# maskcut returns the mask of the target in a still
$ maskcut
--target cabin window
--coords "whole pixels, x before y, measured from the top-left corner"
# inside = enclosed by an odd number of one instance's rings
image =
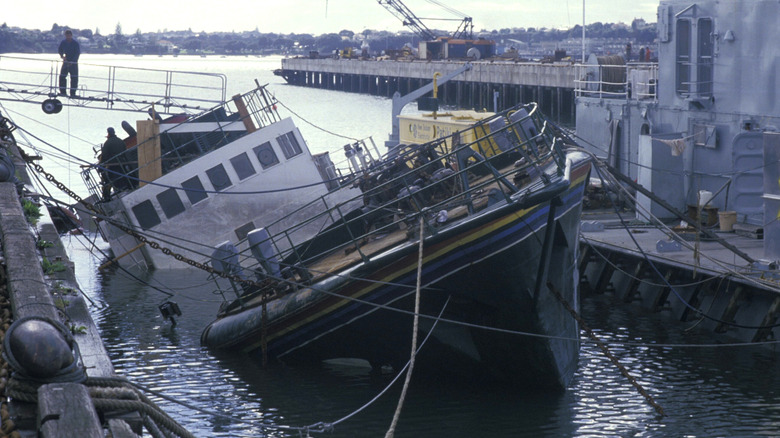
[[[196,176],[185,181],[181,184],[184,189],[191,204],[193,205],[202,200],[206,199],[208,196],[204,189],[199,177]]]
[[[156,196],[159,203],[165,215],[168,219],[172,218],[186,210],[178,194],[176,189],[171,188],[162,192]]]
[[[270,142],[266,142],[261,145],[254,148],[253,150],[256,155],[259,162],[263,169],[266,169],[270,167],[279,163],[279,160],[275,152],[272,147]]]
[[[256,173],[255,169],[245,152],[230,159],[230,161],[239,179],[239,180],[243,180]]]
[[[207,176],[216,191],[221,191],[228,187],[232,185],[232,183],[225,169],[222,164],[220,164],[211,168],[206,171]]]
[[[149,229],[161,223],[160,218],[150,200],[146,200],[132,207],[133,212],[139,225],[144,229]]]
[[[676,32],[676,89],[678,94],[682,96],[689,96],[691,89],[691,22],[687,19],[680,19],[677,21]]]
[[[711,18],[700,18],[698,22],[697,55],[697,91],[700,96],[712,96],[713,76],[713,22]]]
[[[282,149],[285,158],[289,159],[293,157],[302,153],[302,149],[295,136],[293,132],[289,132],[279,137],[277,137],[277,141]]]

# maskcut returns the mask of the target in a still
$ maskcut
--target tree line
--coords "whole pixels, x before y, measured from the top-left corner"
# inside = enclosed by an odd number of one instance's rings
[[[71,29],[81,44],[83,53],[148,54],[184,53],[188,54],[209,53],[232,55],[267,54],[306,54],[313,52],[328,54],[350,47],[359,49],[367,45],[370,54],[375,55],[389,49],[397,50],[405,46],[416,47],[420,40],[418,36],[408,32],[395,32],[366,30],[356,33],[349,30],[318,35],[303,33],[263,33],[258,30],[239,32],[195,32],[190,29],[185,31],[169,31],[124,33],[119,22],[111,33],[104,34],[98,29],[81,29],[55,24],[48,30],[33,30],[10,27],[5,23],[0,26],[0,53],[55,53],[66,29]],[[582,27],[578,25],[569,29],[519,28],[476,32],[475,37],[490,39],[509,45],[513,42],[522,42],[530,45],[581,38]],[[656,37],[655,25],[646,23],[642,20],[634,20],[631,25],[595,23],[586,26],[587,37],[630,41],[636,44],[650,45]],[[437,31],[441,35],[446,35],[445,31]]]

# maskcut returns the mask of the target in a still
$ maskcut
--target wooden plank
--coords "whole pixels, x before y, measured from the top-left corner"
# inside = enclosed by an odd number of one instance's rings
[[[153,181],[162,176],[161,155],[161,146],[159,136],[159,122],[155,120],[145,120],[137,122],[139,177],[140,181],[139,186],[145,185],[145,181]]]
[[[245,103],[242,98],[240,94],[233,96],[232,100],[235,105],[243,123],[248,133],[255,132],[257,129],[250,115]]]
[[[104,433],[91,399],[85,386],[75,383],[56,383],[43,385],[38,390],[38,424],[39,436],[43,438],[104,438]]]
[[[118,419],[109,419],[108,422],[108,427],[112,437],[115,438],[138,438],[138,435],[133,431],[128,423],[122,420]]]

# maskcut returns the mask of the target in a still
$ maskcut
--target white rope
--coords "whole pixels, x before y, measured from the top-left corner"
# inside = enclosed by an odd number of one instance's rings
[[[384,438],[393,438],[395,430],[410,382],[414,366],[416,354],[420,304],[421,277],[423,257],[424,225],[424,215],[420,215],[418,260],[417,277],[413,330],[412,340],[411,355],[409,365],[401,395],[391,424]]]

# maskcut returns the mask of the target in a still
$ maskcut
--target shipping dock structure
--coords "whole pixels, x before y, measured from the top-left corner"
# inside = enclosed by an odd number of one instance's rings
[[[282,67],[274,72],[292,85],[390,97],[397,93],[404,95],[430,82],[436,73],[446,76],[470,64],[470,68],[444,84],[439,85],[438,98],[444,104],[468,109],[498,111],[526,102],[536,102],[544,113],[557,122],[565,125],[573,123],[575,112],[575,66],[569,62],[540,63],[496,59],[478,60],[384,60],[352,58],[348,59],[295,57],[282,59]]]

